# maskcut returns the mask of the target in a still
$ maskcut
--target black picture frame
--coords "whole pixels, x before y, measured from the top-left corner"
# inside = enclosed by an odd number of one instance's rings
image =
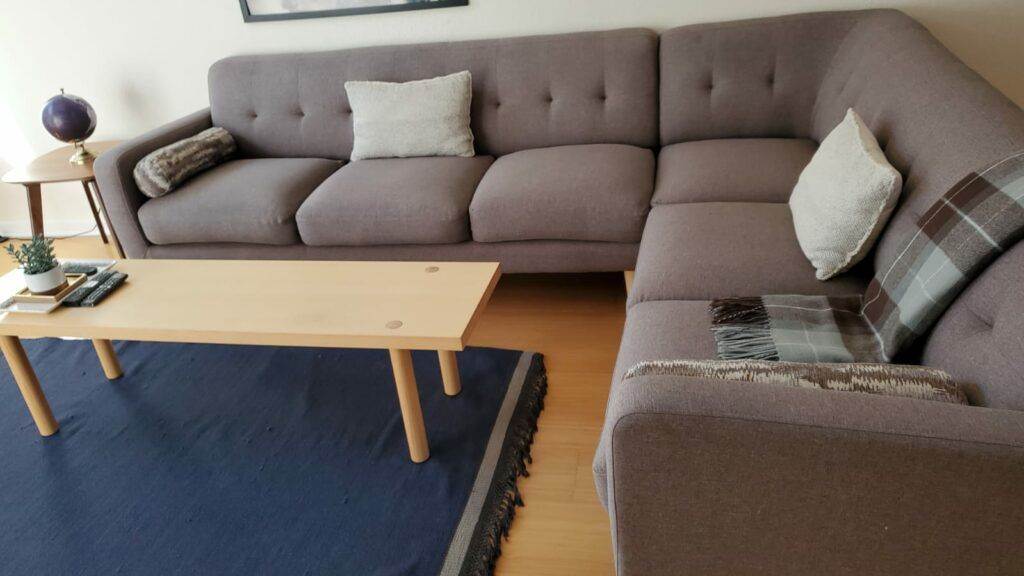
[[[377,13],[381,13],[464,6],[469,5],[469,0],[436,0],[403,4],[324,10],[313,10],[306,12],[292,12],[277,14],[253,14],[250,10],[247,0],[239,0],[244,21],[245,23],[316,18],[346,16]]]

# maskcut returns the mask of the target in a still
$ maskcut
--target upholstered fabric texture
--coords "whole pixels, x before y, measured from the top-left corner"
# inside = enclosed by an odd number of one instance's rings
[[[816,269],[816,278],[826,280],[845,271],[862,260],[880,235],[898,201],[902,187],[902,176],[886,159],[876,140],[857,113],[851,108],[844,119],[825,139],[800,176],[789,202],[797,238],[802,250]]]
[[[928,332],[956,298],[992,262],[1024,237],[1024,151],[968,174],[918,220],[919,233],[913,235],[890,268],[878,270],[862,296],[838,298],[800,296],[791,294],[719,299],[712,302],[711,311],[720,359],[760,359],[805,362],[889,362]]]
[[[577,144],[618,143],[650,147],[658,143],[657,108],[657,35],[649,30],[622,30],[460,42],[377,47],[313,53],[233,56],[215,63],[209,71],[210,104],[214,124],[229,129],[243,154],[255,157],[280,156],[349,159],[353,144],[352,109],[343,82],[354,80],[405,82],[447,75],[464,70],[472,73],[473,87],[471,122],[478,153],[498,156],[525,149]]]
[[[440,244],[418,244],[359,246],[311,246],[299,243],[286,245],[260,245],[236,243],[200,243],[150,246],[145,253],[147,258],[179,259],[186,258],[230,259],[416,261],[473,261],[500,262],[503,273],[619,272],[635,267],[639,243],[572,241],[529,241],[485,243],[467,242]]]
[[[800,174],[816,151],[817,146],[812,140],[791,138],[731,138],[688,142],[670,145],[661,149],[658,158],[656,185],[652,205],[694,202],[788,202]]]
[[[234,154],[237,148],[234,140],[226,129],[214,127],[174,143],[151,152],[138,162],[133,172],[134,178],[139,190],[149,198],[157,198],[171,192],[189,178],[224,161]]]
[[[313,246],[431,244],[463,242],[470,239],[469,205],[477,185],[493,161],[488,155],[470,158],[448,157],[367,160],[351,162],[322,183],[303,204],[295,216],[303,243]]]
[[[646,376],[624,382],[623,375],[637,363],[667,360],[712,360],[715,355],[714,340],[709,337],[710,323],[707,301],[668,300],[637,303],[628,309],[621,345],[612,380],[607,420],[594,461],[595,475],[600,487],[604,489],[614,424],[620,419],[639,411],[662,412],[693,411],[693,415],[706,414],[705,408],[724,418],[731,415],[743,422],[764,418],[794,424],[801,422],[823,430],[867,423],[869,428],[899,435],[930,436],[950,436],[999,443],[1016,436],[1024,447],[1024,431],[1016,420],[1019,414],[1005,410],[994,411],[932,402],[908,402],[882,396],[863,394],[823,394],[817,391],[780,386],[752,386],[748,383],[666,376]],[[967,345],[941,349],[949,355],[948,364],[970,371],[965,358],[990,358],[997,363],[989,369],[994,375],[1011,364],[1011,360],[998,358],[1005,352],[1020,348],[1022,341],[1012,336],[1004,349],[1000,342],[988,356],[979,356],[981,349],[994,343],[991,333],[986,331],[968,340]],[[952,374],[973,405],[984,397],[977,392],[977,382],[963,380]],[[1011,383],[1008,379],[999,401],[1020,393],[1019,379]],[[1018,324],[1014,318],[1008,318],[1005,326],[996,333],[1001,336]],[[962,338],[977,329],[973,320],[966,322]],[[605,500],[607,492],[599,489],[599,495]],[[1017,255],[1024,258],[1024,245]],[[947,333],[956,334],[950,326]],[[681,468],[689,463],[679,462]]]
[[[138,214],[139,209],[148,199],[139,189],[134,179],[133,172],[138,162],[152,151],[196,134],[210,127],[212,121],[209,109],[204,109],[192,113],[118,145],[99,156],[94,163],[93,168],[106,213],[117,235],[117,239],[128,258],[143,258],[150,244],[142,229]]]
[[[523,151],[500,157],[484,176],[470,204],[470,216],[474,241],[495,242],[525,240],[579,240],[613,242],[635,242],[640,240],[654,187],[655,159],[651,150],[625,145],[600,145],[568,146]]]
[[[844,36],[865,16],[865,12],[834,12],[796,15],[774,18],[692,25],[668,30],[661,35],[660,54],[660,136],[663,146],[688,141],[730,138],[810,138],[820,142],[822,137],[812,137],[812,115],[819,87],[827,74]]]
[[[608,470],[604,479],[615,540],[617,573],[624,576],[730,575],[751,573],[796,576],[875,574],[914,576],[1017,573],[1024,564],[1024,553],[1015,537],[1024,523],[1019,503],[1024,501],[1024,432],[1017,412],[857,393],[826,393],[818,390],[671,376],[644,376],[613,386],[608,405]]]
[[[206,242],[230,242],[252,244],[293,244],[299,241],[294,214],[312,191],[342,164],[338,161],[319,159],[280,159],[239,159],[220,165],[193,178],[174,193],[146,202],[139,210],[138,216],[147,239],[154,244],[188,244]]]
[[[796,240],[789,207],[784,203],[702,202],[698,203],[659,205],[652,209],[643,232],[642,248],[629,300],[630,304],[653,300],[710,300],[719,297],[774,293],[789,294],[862,294],[868,280],[862,269],[856,269],[826,282],[817,281],[814,269],[804,256]]]
[[[351,155],[352,160],[433,156],[453,156],[470,157],[474,155],[473,136],[470,124],[472,89],[471,73],[464,71],[442,77],[401,83],[370,81],[347,81],[345,86],[353,116],[354,143]]]
[[[925,344],[921,355],[908,354],[898,360],[920,362],[946,370],[959,380],[968,384],[967,392],[972,404],[1010,410],[1024,411],[1024,388],[1020,361],[1024,356],[1024,299],[1020,296],[1024,281],[1024,242],[1019,242],[986,268],[986,272],[973,282],[937,322]]]
[[[821,141],[842,119],[850,107],[855,108],[875,136],[889,161],[905,177],[901,201],[869,257],[875,269],[889,268],[918,229],[916,222],[937,200],[966,175],[1024,149],[1024,113],[1019,105],[1009,100],[943,46],[923,25],[898,11],[869,11],[846,36],[818,90],[817,104],[813,109],[812,138]]]
[[[968,405],[966,396],[949,374],[937,369],[918,366],[886,364],[846,364],[777,362],[754,360],[665,360],[641,362],[626,371],[625,379],[649,375],[670,375],[715,380],[724,380],[768,384],[833,391],[865,393]]]

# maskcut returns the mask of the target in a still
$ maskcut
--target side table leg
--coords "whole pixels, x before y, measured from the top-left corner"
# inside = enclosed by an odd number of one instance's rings
[[[412,362],[410,350],[400,349],[390,349],[390,354],[395,381],[411,459],[414,463],[421,463],[429,459],[429,446],[426,434]]]
[[[111,380],[119,378],[123,375],[123,371],[110,340],[102,340],[98,339],[92,341],[106,377]]]
[[[93,196],[103,220],[106,222],[110,240],[116,251],[118,259],[125,259],[125,254],[120,242],[115,231],[111,220],[107,211],[97,184],[95,180],[89,180],[86,185],[91,186],[93,192]]]
[[[94,199],[93,198],[92,191],[87,181],[83,181],[82,184],[89,206],[95,221],[103,243],[108,245],[108,240],[103,221],[100,216]]]
[[[34,371],[18,337],[12,336],[0,336],[0,346],[25,402],[42,436],[51,436],[58,431],[59,425],[54,417]]]
[[[26,196],[28,204],[31,232],[32,236],[40,236],[44,235],[41,193],[41,184],[25,184]]]
[[[455,352],[442,350],[438,352],[445,394],[449,396],[457,396],[461,391],[461,382]]]

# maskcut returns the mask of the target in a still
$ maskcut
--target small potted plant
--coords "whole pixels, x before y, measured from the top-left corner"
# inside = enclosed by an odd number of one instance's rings
[[[67,285],[65,275],[56,258],[53,251],[53,241],[40,236],[34,236],[30,242],[23,244],[17,249],[10,243],[6,248],[7,253],[20,265],[25,282],[30,292],[41,295],[51,295],[58,292]]]

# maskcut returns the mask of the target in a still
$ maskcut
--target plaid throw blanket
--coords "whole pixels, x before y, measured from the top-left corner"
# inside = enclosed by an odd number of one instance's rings
[[[801,362],[889,362],[901,350],[930,329],[961,291],[1001,253],[1024,236],[1024,151],[963,179],[942,197],[917,221],[917,231],[890,266],[877,271],[864,296],[837,297],[782,295],[713,300],[710,306],[719,359],[754,359]]]

